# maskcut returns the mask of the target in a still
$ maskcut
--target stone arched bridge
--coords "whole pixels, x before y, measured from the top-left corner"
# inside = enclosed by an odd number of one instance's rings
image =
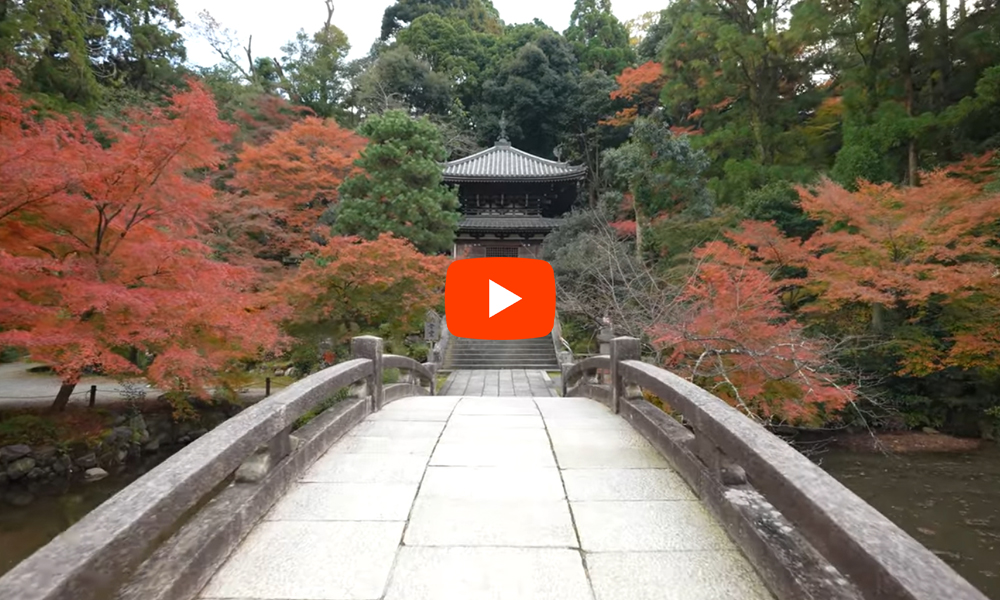
[[[435,365],[383,354],[379,338],[355,338],[353,359],[309,377],[251,407],[205,435],[120,492],[0,579],[2,600],[348,600],[486,599],[703,600],[986,600],[937,557],[791,447],[714,396],[676,376],[639,360],[637,339],[616,338],[608,354],[562,366],[562,396],[549,392],[543,372],[526,370],[457,372],[440,395],[434,395]],[[297,428],[296,423],[346,387],[352,394]],[[642,389],[669,403],[684,418],[676,419],[644,400]],[[410,374],[402,383],[383,385],[382,370],[398,368]]]

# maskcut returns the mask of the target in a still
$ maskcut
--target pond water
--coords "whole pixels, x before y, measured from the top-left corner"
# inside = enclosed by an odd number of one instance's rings
[[[823,468],[859,496],[936,554],[992,600],[1000,600],[1000,446],[988,445],[977,451],[957,454],[902,454],[890,455],[832,451],[817,459]]]
[[[120,474],[113,475],[94,483],[80,483],[60,489],[53,489],[26,497],[26,492],[0,488],[0,577],[4,574],[79,520],[92,510],[147,471],[167,458],[168,453],[147,458],[142,464]]]

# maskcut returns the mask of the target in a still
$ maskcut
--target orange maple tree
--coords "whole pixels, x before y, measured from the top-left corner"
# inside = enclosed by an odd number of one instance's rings
[[[676,320],[653,327],[650,333],[655,344],[669,349],[668,366],[735,405],[751,417],[784,420],[797,424],[822,422],[855,398],[855,388],[838,381],[839,371],[827,343],[805,336],[802,326],[785,313],[778,295],[785,282],[775,280],[767,264],[732,244],[716,240],[696,250],[694,255],[700,264],[680,296],[680,304],[684,306]]]
[[[984,191],[982,175],[991,157],[986,156],[922,176],[924,186],[903,188],[861,182],[856,193],[824,180],[813,189],[799,189],[802,210],[822,225],[807,241],[786,238],[773,223],[744,222],[739,230],[727,234],[731,245],[711,244],[702,249],[697,281],[688,292],[696,308],[683,331],[671,331],[660,340],[691,352],[692,329],[701,336],[724,329],[728,321],[739,318],[742,310],[730,301],[737,296],[747,308],[756,294],[769,310],[747,313],[758,317],[753,327],[733,321],[729,339],[750,347],[762,343],[788,351],[801,346],[773,344],[775,327],[792,327],[786,312],[780,310],[779,294],[813,298],[799,308],[803,316],[824,319],[847,307],[862,307],[870,311],[877,334],[886,312],[894,311],[915,323],[935,305],[944,309],[937,323],[949,329],[944,335],[927,333],[893,337],[903,375],[922,376],[948,367],[979,368],[995,365],[1000,358],[1000,293],[997,286],[1000,249],[996,242],[996,226],[1000,217],[1000,194]],[[769,276],[779,270],[799,274],[777,280]],[[750,290],[735,282],[753,281]],[[705,276],[712,276],[712,287],[705,287]],[[739,391],[745,397],[758,389],[751,385],[750,392]],[[814,374],[823,372],[819,365],[812,366]],[[725,348],[705,346],[715,352]]]
[[[445,256],[430,256],[420,253],[408,240],[383,234],[371,242],[357,237],[334,237],[324,246],[315,246],[295,274],[282,284],[281,292],[292,304],[295,323],[307,325],[329,324],[340,329],[329,332],[342,343],[353,331],[379,327],[391,337],[409,333],[419,326],[427,310],[436,307],[441,303],[447,267],[452,258]]]
[[[809,277],[821,299],[807,310],[819,311],[854,303],[870,307],[876,329],[884,311],[905,308],[918,309],[933,301],[948,306],[964,305],[965,316],[955,322],[950,341],[943,345],[926,336],[902,342],[908,346],[903,353],[902,373],[924,375],[948,366],[967,367],[980,366],[1000,357],[1000,324],[988,316],[996,313],[998,272],[1000,249],[997,245],[995,225],[1000,217],[1000,194],[985,192],[981,181],[969,175],[983,172],[992,156],[986,155],[945,169],[923,174],[921,187],[897,187],[860,182],[857,192],[852,193],[826,180],[813,192],[800,190],[802,208],[811,218],[822,221],[824,226],[803,245]]]
[[[601,122],[601,124],[616,126],[628,126],[639,116],[645,115],[658,105],[659,95],[665,82],[663,65],[652,60],[636,67],[629,67],[616,77],[618,88],[609,93],[612,100],[623,100],[629,104],[610,118]]]
[[[228,212],[236,217],[230,224],[254,241],[252,250],[256,255],[271,259],[281,259],[302,253],[311,241],[323,240],[329,233],[329,226],[322,226],[319,219],[329,205],[338,202],[337,189],[346,177],[355,170],[354,162],[367,143],[364,138],[330,120],[308,117],[272,135],[269,141],[259,146],[248,146],[239,154],[233,186],[243,191],[230,198]],[[230,237],[239,237],[239,232],[232,232]]]
[[[26,348],[34,359],[53,366],[64,382],[53,407],[64,408],[83,372],[91,370],[114,375],[146,375],[156,386],[203,395],[218,381],[218,372],[236,359],[281,347],[282,336],[275,322],[284,315],[280,307],[252,292],[257,273],[212,259],[213,250],[199,240],[216,198],[212,187],[190,174],[220,164],[218,144],[230,135],[232,128],[220,121],[209,91],[192,80],[187,91],[175,93],[166,107],[145,111],[131,110],[119,121],[97,120],[88,127],[79,118],[57,118],[39,121],[13,89],[14,80],[6,74],[8,84],[0,98],[1,135],[19,142],[13,146],[3,145],[4,181],[35,183],[0,186],[5,217],[0,220],[0,266],[3,308],[0,312],[0,343]],[[145,370],[126,358],[132,350],[155,357]],[[30,196],[27,184],[47,193]]]
[[[58,114],[42,120],[29,102],[23,99],[17,90],[18,81],[9,70],[0,70],[0,183],[0,223],[20,213],[23,217],[28,214],[36,215],[45,204],[60,202],[73,178],[72,165],[80,156],[82,141],[90,138],[80,122],[71,122]]]

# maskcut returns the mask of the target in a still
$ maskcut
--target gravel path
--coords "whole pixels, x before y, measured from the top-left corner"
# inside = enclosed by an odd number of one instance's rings
[[[0,364],[0,410],[16,408],[36,408],[51,405],[61,385],[59,378],[52,374],[32,373],[28,370],[39,365],[29,363],[20,362],[16,363]],[[76,387],[70,401],[69,405],[86,405],[89,401],[90,389],[92,385],[97,385],[96,404],[105,406],[126,402],[121,384],[116,380],[104,377],[84,377]],[[263,396],[265,389],[251,388],[242,395],[246,398],[258,398]],[[164,393],[160,390],[152,387],[145,387],[146,398],[151,401]]]

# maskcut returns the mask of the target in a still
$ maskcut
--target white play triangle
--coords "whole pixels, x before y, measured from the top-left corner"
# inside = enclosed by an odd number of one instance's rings
[[[495,315],[522,300],[522,298],[513,293],[491,280],[489,280],[489,317],[491,318]]]

